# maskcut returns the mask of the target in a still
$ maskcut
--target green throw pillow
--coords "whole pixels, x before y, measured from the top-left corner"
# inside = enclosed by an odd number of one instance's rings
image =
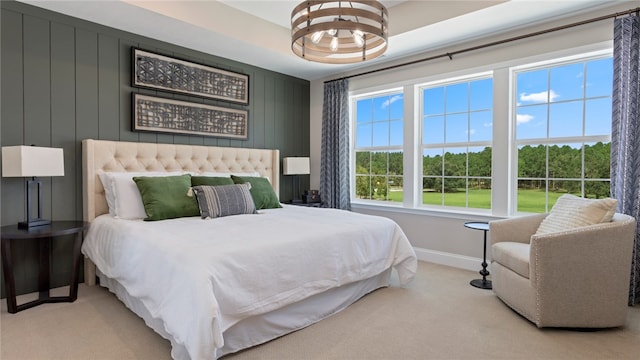
[[[193,186],[208,185],[212,186],[227,185],[233,185],[234,181],[229,177],[223,177],[201,176],[191,176],[191,185]]]
[[[261,177],[251,177],[230,175],[235,184],[251,183],[251,187],[250,192],[255,204],[256,210],[264,209],[281,208],[279,200],[267,178]]]
[[[144,220],[149,221],[159,220],[183,217],[200,216],[199,208],[195,197],[187,195],[191,186],[191,175],[185,174],[186,175],[159,177],[132,177],[137,186],[143,201],[145,212],[147,216]]]

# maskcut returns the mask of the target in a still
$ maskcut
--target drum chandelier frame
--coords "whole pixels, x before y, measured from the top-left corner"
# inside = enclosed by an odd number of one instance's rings
[[[356,63],[376,58],[383,54],[387,50],[388,34],[388,12],[385,6],[378,1],[373,1],[351,0],[353,1],[305,1],[296,6],[293,10],[291,16],[292,51],[298,56],[306,60],[323,63],[340,64]]]

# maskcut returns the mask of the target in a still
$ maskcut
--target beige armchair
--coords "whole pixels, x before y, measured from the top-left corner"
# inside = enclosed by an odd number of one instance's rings
[[[540,327],[601,328],[623,326],[627,320],[629,287],[633,240],[636,227],[635,219],[627,215],[616,213],[612,221],[553,233],[535,234],[538,227],[547,214],[533,215],[490,222],[490,234],[492,261],[491,267],[493,291],[507,305]]]

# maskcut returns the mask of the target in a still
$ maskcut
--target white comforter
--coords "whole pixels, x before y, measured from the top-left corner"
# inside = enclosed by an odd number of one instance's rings
[[[216,359],[216,352],[223,344],[223,332],[237,322],[249,316],[265,313],[338,286],[374,276],[394,265],[402,284],[409,282],[416,272],[417,262],[413,249],[399,226],[389,219],[338,210],[285,206],[281,209],[262,210],[260,214],[232,216],[208,220],[195,217],[151,222],[115,219],[109,215],[101,215],[93,221],[82,248],[83,253],[91,259],[102,273],[122,284],[129,294],[141,300],[151,315],[163,322],[166,332],[172,336],[175,342],[185,347],[191,359]]]

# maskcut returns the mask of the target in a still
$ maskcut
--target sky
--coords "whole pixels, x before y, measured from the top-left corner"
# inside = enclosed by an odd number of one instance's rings
[[[517,140],[542,138],[551,137],[572,137],[586,135],[610,135],[611,114],[612,58],[606,58],[521,72],[516,75],[517,128],[516,133]],[[493,95],[491,78],[423,89],[423,144],[436,144],[475,141],[491,141],[492,131],[492,111]],[[357,101],[356,147],[402,145],[403,94],[393,94]]]
[[[584,135],[605,135],[610,134],[612,77],[612,58],[606,58],[585,63],[571,64],[557,67],[550,70],[544,69],[519,74],[517,82],[518,109],[517,116],[517,139],[528,139],[545,137],[548,129],[549,137],[563,137],[582,136],[584,129]],[[583,130],[583,110],[585,115],[585,125]],[[547,98],[552,103],[547,107]],[[584,95],[586,100],[582,101]]]

